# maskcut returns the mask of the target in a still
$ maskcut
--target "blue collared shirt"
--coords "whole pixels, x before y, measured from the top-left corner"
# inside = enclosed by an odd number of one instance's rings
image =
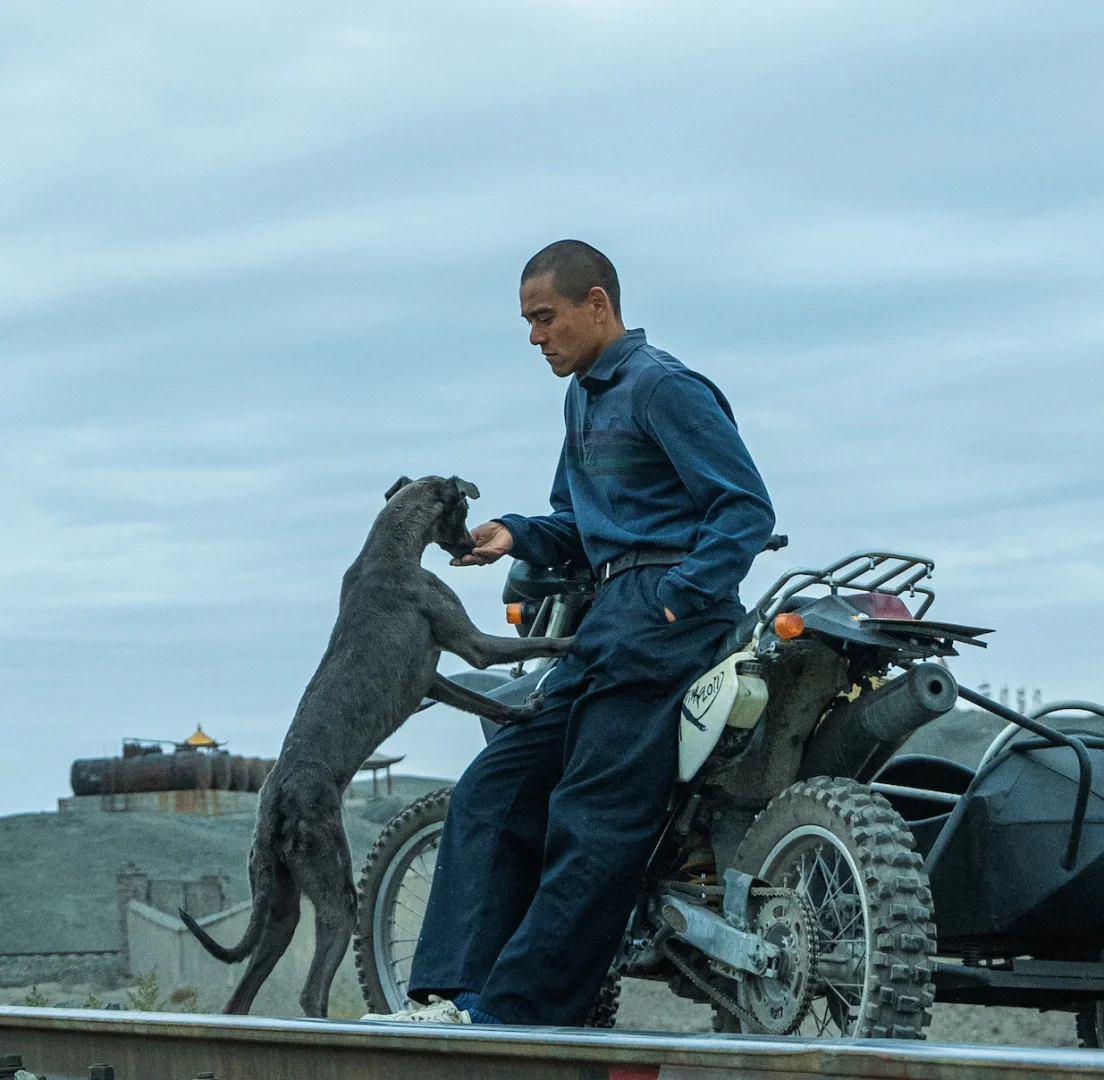
[[[594,567],[639,548],[669,547],[691,553],[663,576],[656,598],[678,618],[733,595],[770,535],[775,519],[766,488],[738,432],[728,401],[711,381],[647,342],[643,329],[630,330],[604,349],[585,375],[571,378],[564,401],[566,434],[550,498],[553,514],[533,517],[507,515],[500,519],[513,534],[513,556],[537,565],[549,566],[584,558]]]

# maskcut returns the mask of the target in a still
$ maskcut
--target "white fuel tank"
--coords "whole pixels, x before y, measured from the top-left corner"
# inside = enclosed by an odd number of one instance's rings
[[[765,681],[756,675],[736,672],[737,666],[755,658],[752,652],[733,653],[697,679],[682,700],[679,734],[679,780],[686,781],[693,777],[716,745],[726,725],[742,728],[753,728],[765,708],[768,695]]]

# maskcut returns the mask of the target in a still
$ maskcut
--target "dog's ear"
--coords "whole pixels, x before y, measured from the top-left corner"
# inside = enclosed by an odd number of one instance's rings
[[[478,499],[480,495],[478,488],[473,484],[456,476],[450,478],[460,496],[464,496],[470,499]]]
[[[402,475],[395,482],[385,493],[385,500],[388,501],[400,490],[407,485],[413,482],[409,477]]]

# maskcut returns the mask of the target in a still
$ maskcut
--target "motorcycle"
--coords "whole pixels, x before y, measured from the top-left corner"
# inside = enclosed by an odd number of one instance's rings
[[[1075,1011],[1082,1044],[1104,1046],[1104,923],[1099,904],[1104,878],[1104,739],[1090,731],[1057,729],[1040,718],[1076,710],[1104,716],[1104,707],[1090,702],[1058,702],[1024,715],[958,684],[945,664],[961,645],[982,647],[991,630],[926,618],[935,599],[930,558],[888,551],[859,551],[820,568],[793,568],[778,578],[730,634],[681,702],[678,775],[664,826],[616,959],[587,1024],[613,1026],[621,976],[665,981],[674,994],[712,1005],[717,1031],[856,1038],[923,1038],[935,1000]],[[384,827],[361,873],[354,951],[364,998],[373,1012],[402,1009],[449,798],[447,787],[417,800]],[[515,561],[503,589],[508,616],[521,634],[571,635],[594,597],[595,581],[588,567],[537,568]],[[897,753],[911,734],[951,710],[959,698],[1006,721],[975,770],[935,754]],[[533,670],[462,672],[455,680],[509,703],[521,703],[539,687],[554,661],[541,661]],[[766,547],[778,551],[788,540],[776,535]],[[902,597],[920,598],[912,611]]]

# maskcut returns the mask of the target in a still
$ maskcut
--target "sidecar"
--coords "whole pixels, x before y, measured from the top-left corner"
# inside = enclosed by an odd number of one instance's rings
[[[1104,707],[1086,702],[1066,702],[1048,706],[1027,719],[1007,710],[1008,727],[993,741],[976,770],[946,758],[925,754],[903,754],[889,761],[871,785],[892,803],[911,828],[931,880],[939,954],[933,976],[938,1001],[1066,1009],[1104,1000],[1104,738],[1095,730],[1060,731],[1037,722],[1042,714],[1078,711],[1104,716]],[[1104,1031],[1093,1031],[1098,1043]],[[1023,729],[1029,719],[1034,730]]]

